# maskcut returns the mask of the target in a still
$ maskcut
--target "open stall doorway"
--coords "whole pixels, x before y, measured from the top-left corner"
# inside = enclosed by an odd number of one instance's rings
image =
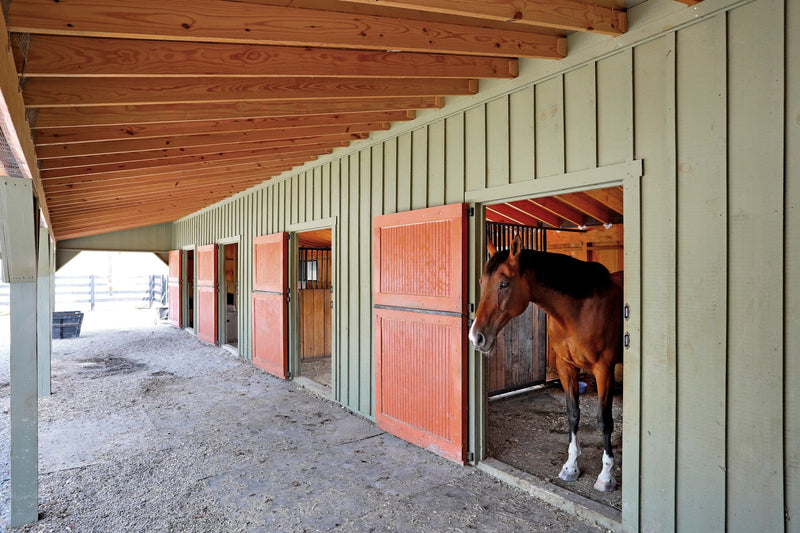
[[[239,242],[221,244],[219,254],[220,266],[219,271],[221,296],[219,303],[221,314],[219,322],[220,326],[219,337],[221,345],[238,350],[238,312],[240,307],[239,300],[238,265]]]
[[[621,509],[622,429],[621,365],[617,365],[613,406],[614,430],[612,437],[617,487],[613,492],[598,492],[593,486],[602,465],[603,441],[597,420],[598,399],[594,378],[590,372],[582,372],[579,379],[585,392],[580,395],[580,423],[578,437],[582,453],[578,460],[582,474],[577,481],[566,483],[557,477],[567,457],[569,434],[564,395],[556,370],[555,355],[549,343],[546,325],[547,317],[537,306],[530,304],[526,312],[512,320],[498,336],[496,349],[489,355],[485,379],[488,399],[486,456],[610,507]],[[499,250],[507,249],[515,233],[521,235],[524,248],[566,254],[582,260],[602,263],[612,273],[623,269],[623,224],[622,187],[607,188],[489,205],[485,207],[486,239],[493,241]]]
[[[332,265],[332,230],[329,228],[298,233],[297,280],[298,305],[297,314],[297,342],[300,364],[299,375],[312,380],[324,388],[327,393],[331,393],[332,341],[333,274]]]
[[[186,249],[182,255],[184,282],[182,286],[182,306],[183,318],[182,323],[184,328],[194,332],[195,328],[194,298],[195,290],[195,253],[193,249]]]

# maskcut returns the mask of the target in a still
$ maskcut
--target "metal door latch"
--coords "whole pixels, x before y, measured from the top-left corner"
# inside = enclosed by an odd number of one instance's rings
[[[629,332],[625,331],[623,338],[623,344],[626,349],[630,349],[630,336]]]

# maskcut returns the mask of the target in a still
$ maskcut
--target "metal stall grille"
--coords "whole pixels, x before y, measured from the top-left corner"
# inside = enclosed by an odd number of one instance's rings
[[[547,348],[546,313],[531,303],[523,314],[511,320],[499,334],[495,351],[489,361],[488,375],[489,395],[492,396],[515,391],[547,382]],[[522,240],[523,248],[542,251],[546,250],[546,232],[544,228],[500,223],[486,222],[486,238],[494,243],[498,250],[509,249],[514,235],[519,235]]]

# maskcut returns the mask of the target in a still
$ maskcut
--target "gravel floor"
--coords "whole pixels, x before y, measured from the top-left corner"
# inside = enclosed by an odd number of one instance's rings
[[[156,532],[367,531],[445,532],[599,531],[473,468],[458,466],[381,431],[372,423],[297,386],[266,375],[222,349],[205,345],[189,334],[154,321],[152,311],[130,311],[120,314],[99,310],[86,315],[80,339],[53,340],[52,395],[39,401],[40,449],[39,523],[14,531],[47,532]],[[8,316],[0,318],[0,530],[7,531],[9,498],[9,428]]]

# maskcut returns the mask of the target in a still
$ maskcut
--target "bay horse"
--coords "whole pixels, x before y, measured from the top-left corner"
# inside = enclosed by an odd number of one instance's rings
[[[477,350],[487,353],[494,349],[498,332],[514,317],[524,313],[530,301],[543,309],[548,316],[547,325],[548,336],[556,358],[557,371],[564,390],[570,435],[568,458],[559,475],[563,481],[576,481],[580,475],[577,459],[581,452],[577,437],[580,416],[578,382],[579,369],[591,371],[596,379],[599,404],[597,418],[603,436],[604,450],[601,471],[594,486],[599,491],[612,491],[617,483],[613,473],[614,457],[611,442],[613,427],[612,408],[615,364],[622,361],[623,293],[621,272],[612,274],[600,263],[582,261],[567,255],[523,249],[518,234],[513,240],[510,249],[498,252],[490,240],[487,246],[490,256],[480,279],[481,296],[469,337]]]

